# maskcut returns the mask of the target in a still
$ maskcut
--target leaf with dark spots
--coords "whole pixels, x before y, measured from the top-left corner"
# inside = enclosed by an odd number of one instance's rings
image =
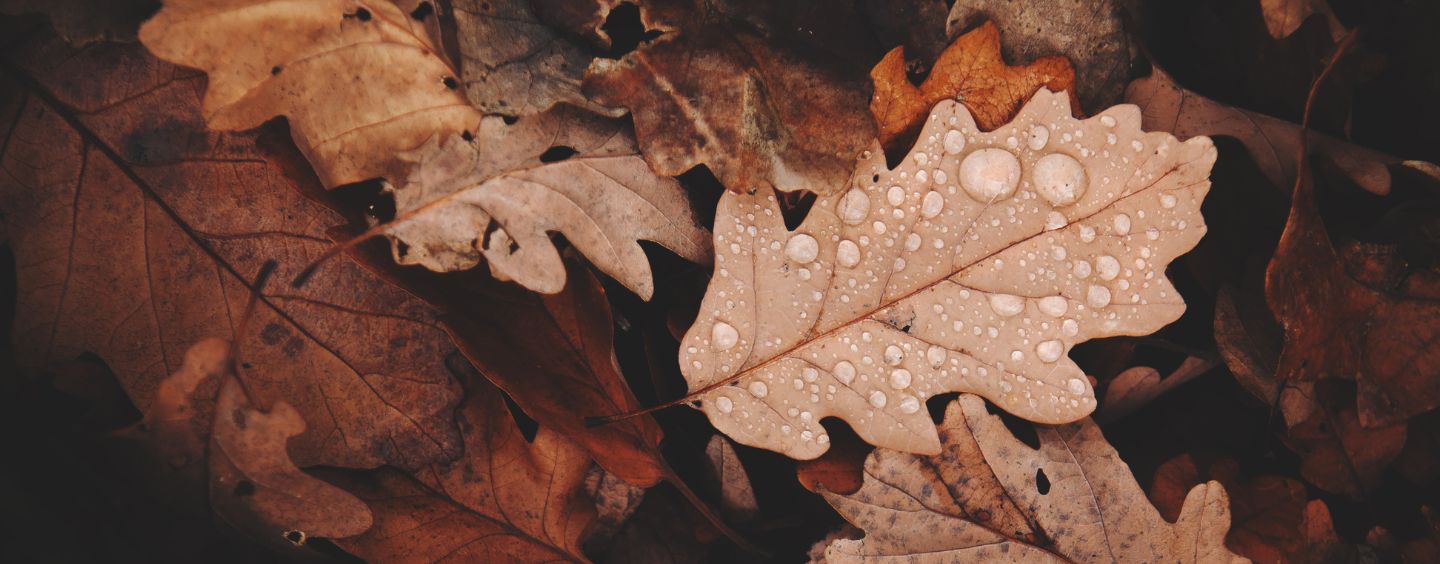
[[[433,309],[347,262],[327,263],[304,288],[272,287],[264,293],[245,334],[235,335],[250,292],[249,280],[267,258],[279,260],[278,278],[289,278],[331,246],[324,230],[342,219],[294,191],[273,158],[257,153],[252,136],[206,132],[199,112],[203,78],[151,58],[139,45],[98,45],[78,52],[42,35],[10,51],[0,69],[6,77],[0,157],[0,204],[18,265],[19,302],[14,337],[22,365],[42,368],[90,352],[105,360],[141,411],[152,406],[161,380],[180,367],[185,350],[200,339],[218,334],[233,339],[244,352],[241,374],[265,405],[284,398],[304,419],[305,431],[289,441],[296,464],[368,467],[386,464],[408,467],[457,456],[460,444],[451,419],[460,394],[444,359],[456,353]],[[126,159],[124,140],[155,135],[144,129],[158,124],[174,135],[165,160],[139,163]],[[407,344],[398,350],[374,346],[397,338]]]

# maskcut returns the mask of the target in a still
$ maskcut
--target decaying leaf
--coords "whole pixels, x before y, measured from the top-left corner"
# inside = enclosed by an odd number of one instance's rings
[[[702,0],[666,1],[639,1],[643,25],[662,34],[619,60],[595,59],[587,73],[583,91],[600,104],[630,109],[643,156],[658,173],[674,177],[698,165],[706,165],[730,191],[741,193],[758,187],[826,192],[844,184],[854,159],[874,135],[874,124],[864,107],[869,94],[862,74],[845,58],[813,49],[786,49],[779,46],[780,40],[805,42],[814,31],[798,22],[779,21],[740,26],[726,11],[728,4]],[[767,6],[753,2],[749,16],[787,10],[786,2]]]
[[[353,495],[301,471],[290,458],[286,446],[288,439],[304,432],[305,424],[299,413],[284,401],[275,402],[267,412],[251,407],[234,377],[228,377],[221,386],[216,405],[209,460],[211,505],[221,520],[264,541],[302,544],[310,537],[337,538],[360,534],[371,526],[373,519],[369,508]]]
[[[847,192],[818,199],[803,223],[792,232],[785,227],[771,191],[722,197],[715,222],[716,269],[696,322],[681,344],[680,365],[713,425],[738,442],[807,460],[826,451],[830,439],[818,421],[831,415],[845,420],[869,443],[902,451],[934,454],[941,448],[923,402],[939,392],[960,391],[982,394],[1007,411],[1036,422],[1064,423],[1086,416],[1096,407],[1091,384],[1066,354],[1074,344],[1093,338],[1151,333],[1180,316],[1185,304],[1164,275],[1164,266],[1194,245],[1206,230],[1199,209],[1216,151],[1206,137],[1180,143],[1167,134],[1141,132],[1137,108],[1119,105],[1085,121],[1073,119],[1065,96],[1042,89],[1007,127],[980,133],[965,107],[953,100],[937,104],[915,149],[892,171],[877,147],[861,162]]]
[[[287,116],[296,145],[303,151],[327,188],[377,177],[398,178],[404,167],[397,154],[417,147],[430,138],[474,130],[481,116],[458,90],[456,75],[427,28],[390,0],[322,0],[299,2],[280,0],[172,0],[141,28],[140,40],[161,59],[205,70],[210,75],[202,111],[209,126],[221,130],[249,130],[276,116]]]
[[[1315,14],[1321,14],[1325,19],[1333,40],[1338,41],[1346,31],[1329,6],[1327,0],[1259,0],[1261,10],[1268,32],[1276,39],[1282,39],[1294,33],[1307,18]]]
[[[649,263],[638,239],[652,240],[693,261],[705,262],[710,254],[708,235],[696,221],[683,188],[675,180],[655,174],[638,155],[628,126],[569,106],[563,106],[509,125],[497,115],[483,119],[472,141],[456,136],[444,140],[434,139],[404,157],[415,164],[403,184],[394,190],[398,220],[386,229],[395,242],[395,259],[402,264],[419,264],[440,272],[473,268],[483,256],[496,277],[514,281],[535,291],[552,294],[565,288],[565,267],[550,235],[559,232],[599,268],[647,300],[654,290]]]
[[[1090,420],[1054,427],[1036,426],[1041,446],[1036,451],[1012,436],[998,416],[988,414],[983,399],[964,394],[947,408],[945,422],[940,426],[943,447],[937,456],[922,456],[880,448],[867,460],[865,485],[854,495],[826,494],[827,500],[849,521],[866,530],[864,539],[835,541],[826,552],[827,563],[904,559],[923,562],[970,561],[1152,562],[1245,562],[1223,546],[1231,521],[1225,488],[1212,480],[1188,491],[1176,523],[1168,523],[1149,502],[1124,463]]]
[[[327,263],[304,289],[271,286],[261,298],[246,334],[232,335],[251,293],[250,280],[268,258],[279,259],[278,278],[290,277],[333,245],[325,229],[344,220],[293,190],[292,180],[320,192],[313,177],[287,179],[281,164],[256,150],[254,135],[206,131],[198,110],[204,77],[155,60],[138,45],[101,44],[77,51],[52,38],[38,38],[6,52],[5,86],[18,94],[4,97],[0,170],[0,207],[16,262],[17,306],[14,337],[19,364],[42,369],[89,352],[106,361],[138,409],[148,413],[163,379],[180,369],[188,347],[205,338],[223,335],[246,352],[239,370],[264,405],[284,399],[304,417],[306,432],[290,440],[290,454],[299,466],[322,464],[353,467],[412,466],[459,455],[459,437],[452,420],[461,393],[445,360],[458,355],[431,307],[347,262]]]
[[[467,401],[460,411],[466,454],[454,462],[433,465],[416,473],[417,481],[387,468],[364,475],[330,472],[323,476],[367,502],[375,515],[375,526],[362,535],[335,541],[342,547],[371,562],[417,563],[495,561],[520,562],[585,562],[579,544],[596,516],[594,505],[584,496],[584,482],[589,460],[584,451],[560,435],[542,426],[530,443],[517,428],[499,391],[479,378],[467,379]]]
[[[1105,108],[1120,101],[1122,86],[1129,77],[1130,58],[1130,39],[1122,24],[1120,10],[1123,3],[1115,0],[1030,0],[1022,3],[1005,0],[967,0],[953,3],[946,24],[946,33],[953,38],[985,20],[996,22],[1002,34],[1002,52],[1006,60],[1023,66],[1053,55],[1062,55],[1073,63],[1077,77],[1077,97],[1085,109]]]
[[[192,396],[201,385],[213,379],[218,380],[229,365],[231,348],[229,343],[221,339],[209,338],[196,343],[186,351],[180,368],[158,384],[153,401],[140,422],[117,433],[120,437],[133,441],[173,468],[180,469],[204,459],[209,432],[207,422],[198,420],[197,401]]]
[[[545,111],[557,103],[567,103],[598,112],[616,115],[623,114],[592,103],[579,91],[583,74],[593,57],[582,48],[569,42],[543,23],[536,12],[540,7],[524,0],[459,0],[453,3],[461,61],[462,80],[468,99],[484,113],[514,116],[529,115]]]
[[[850,494],[858,490],[863,484],[863,469],[865,461],[875,448],[849,432],[844,432],[831,437],[831,448],[816,459],[796,461],[796,470],[797,478],[803,487],[812,492],[819,493],[825,491],[842,494]]]
[[[1237,553],[1257,562],[1305,562],[1304,556],[1309,543],[1319,540],[1307,538],[1307,497],[1304,485],[1293,479],[1272,475],[1257,476],[1240,481],[1238,464],[1232,459],[1208,460],[1199,465],[1192,455],[1186,454],[1165,462],[1156,471],[1149,497],[1166,520],[1175,520],[1182,512],[1186,493],[1198,484],[1213,480],[1219,482],[1229,495],[1232,525],[1226,539],[1226,545]]]
[[[85,45],[100,41],[134,41],[141,23],[158,5],[150,0],[110,0],[103,2],[95,2],[88,0],[4,0],[0,5],[0,14],[13,14],[42,13],[47,15],[55,31],[73,45]]]
[[[877,122],[880,143],[889,151],[904,148],[913,142],[934,104],[945,99],[957,99],[967,107],[981,130],[988,131],[1002,126],[1013,118],[1023,103],[1042,87],[1057,92],[1073,92],[1075,76],[1068,60],[1060,56],[1043,57],[1028,65],[1013,67],[1006,65],[1000,54],[1000,31],[992,21],[959,37],[939,55],[925,81],[917,87],[908,78],[903,47],[892,50],[870,71],[875,88],[869,107]],[[1071,93],[1072,109],[1078,113],[1078,102]]]
[[[1122,372],[1109,381],[1104,397],[1094,418],[1102,423],[1119,419],[1165,394],[1207,372],[1220,361],[1190,356],[1168,375],[1163,377],[1156,369],[1146,366],[1136,366]]]
[[[707,445],[706,454],[709,464],[719,490],[720,505],[727,519],[738,522],[753,521],[759,514],[759,507],[748,474],[730,442],[720,435],[714,435]]]
[[[1183,88],[1163,69],[1154,65],[1151,76],[1132,81],[1126,89],[1125,101],[1141,107],[1144,128],[1169,132],[1183,139],[1197,135],[1232,137],[1240,141],[1265,176],[1278,187],[1288,188],[1294,183],[1301,132],[1300,125],[1219,103]],[[1407,166],[1428,175],[1440,177],[1440,171],[1435,165],[1418,161],[1407,161],[1312,131],[1308,135],[1311,155],[1322,155],[1330,159],[1361,188],[1378,195],[1386,195],[1390,190],[1391,176],[1387,167],[1391,165]]]
[[[1440,348],[1432,345],[1440,340],[1440,302],[1430,294],[1417,296],[1371,287],[1353,278],[1343,265],[1318,211],[1313,177],[1307,171],[1296,183],[1288,222],[1266,273],[1266,299],[1284,330],[1285,342],[1275,372],[1278,379],[1286,382],[1333,378],[1356,381],[1359,422],[1368,428],[1397,423],[1440,406],[1440,386],[1435,385],[1440,373]]]

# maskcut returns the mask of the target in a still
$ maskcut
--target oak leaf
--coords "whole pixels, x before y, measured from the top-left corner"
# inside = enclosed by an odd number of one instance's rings
[[[1237,553],[1258,562],[1300,562],[1308,543],[1306,526],[1307,498],[1305,486],[1297,480],[1278,475],[1262,475],[1240,480],[1238,464],[1232,459],[1203,460],[1200,464],[1191,454],[1185,454],[1165,462],[1156,470],[1149,496],[1164,518],[1174,520],[1180,515],[1186,492],[1199,484],[1212,480],[1221,484],[1229,495],[1232,524],[1225,544]]]
[[[397,177],[404,168],[395,155],[414,148],[433,136],[473,130],[481,117],[459,91],[455,72],[444,57],[433,33],[390,0],[321,0],[306,2],[275,0],[179,0],[165,2],[163,9],[141,27],[140,40],[161,59],[204,70],[210,75],[202,111],[209,126],[221,130],[247,130],[281,114],[287,117],[296,145],[305,153],[325,186],[330,187],[378,177]]]
[[[630,131],[624,124],[563,105],[543,114],[521,119],[512,125],[496,115],[483,119],[472,141],[455,135],[445,140],[434,139],[402,158],[414,163],[404,182],[394,189],[397,219],[385,228],[395,242],[395,259],[402,264],[419,264],[437,271],[463,270],[475,266],[483,256],[496,277],[514,281],[534,291],[553,294],[565,287],[565,268],[550,233],[559,232],[596,266],[647,300],[654,290],[649,263],[637,239],[653,240],[694,262],[706,261],[710,252],[708,234],[696,221],[684,191],[676,180],[655,174],[638,154]]]
[[[583,91],[599,104],[629,108],[643,156],[658,173],[674,177],[702,163],[732,192],[744,192],[761,185],[783,191],[808,190],[823,193],[844,183],[852,160],[873,137],[874,123],[864,109],[868,93],[862,78],[844,54],[829,50],[827,45],[810,48],[783,48],[783,42],[807,43],[816,33],[806,20],[786,20],[788,10],[804,11],[806,3],[751,3],[756,10],[738,14],[727,13],[730,4],[693,0],[671,2],[653,0],[640,2],[642,24],[662,34],[619,60],[596,59],[586,74]],[[832,7],[826,14],[838,20]],[[853,44],[854,34],[842,36]]]
[[[233,334],[251,293],[250,280],[267,258],[279,259],[278,278],[291,277],[333,245],[325,230],[344,219],[303,196],[291,182],[322,193],[313,176],[287,179],[286,161],[305,169],[298,154],[268,156],[257,150],[254,135],[207,132],[198,111],[204,77],[155,60],[138,45],[100,44],[76,51],[52,37],[34,36],[5,54],[0,160],[0,207],[17,264],[18,301],[14,339],[20,365],[43,369],[90,352],[106,362],[138,409],[148,413],[163,379],[180,368],[189,346],[217,334],[237,343],[246,353],[238,372],[253,386],[258,403],[289,402],[305,420],[306,432],[289,441],[296,464],[370,467],[385,464],[408,467],[457,456],[460,442],[452,417],[461,395],[445,359],[459,356],[432,308],[348,262],[324,264],[305,288],[269,287],[262,296],[245,334]]]
[[[1220,361],[1193,356],[1189,356],[1169,374],[1163,377],[1156,369],[1146,366],[1137,366],[1124,370],[1109,381],[1095,418],[1099,422],[1104,423],[1122,418],[1139,408],[1182,385],[1210,371]]]
[[[1125,101],[1139,106],[1143,113],[1143,127],[1169,132],[1181,138],[1199,135],[1232,137],[1240,141],[1265,176],[1278,187],[1290,187],[1296,179],[1296,157],[1301,139],[1300,125],[1223,104],[1186,89],[1158,66],[1154,66],[1151,76],[1132,81],[1126,88]],[[1310,130],[1308,136],[1311,153],[1326,156],[1360,187],[1376,195],[1384,195],[1390,192],[1391,175],[1387,167],[1391,165],[1405,166],[1440,179],[1440,168],[1426,162],[1401,159]]]
[[[830,438],[818,421],[830,415],[844,419],[870,444],[909,452],[934,453],[941,448],[923,402],[949,390],[978,393],[1010,412],[1039,423],[1064,423],[1086,416],[1096,407],[1091,384],[1067,353],[1074,344],[1097,337],[1147,334],[1180,317],[1185,303],[1164,275],[1164,266],[1194,245],[1206,230],[1199,209],[1216,151],[1207,138],[1180,143],[1167,134],[1141,132],[1137,108],[1119,105],[1083,122],[1070,117],[1067,97],[1042,89],[1007,127],[980,133],[965,107],[951,100],[936,105],[915,149],[892,171],[877,148],[861,161],[847,192],[818,199],[799,228],[788,230],[769,190],[746,196],[726,194],[718,206],[715,228],[716,268],[696,321],[681,344],[680,365],[701,408],[716,427],[738,442],[809,460],[826,451]]]
[[[826,551],[826,561],[840,563],[902,558],[920,561],[1208,562],[1246,562],[1226,549],[1223,540],[1232,523],[1225,488],[1213,481],[1190,489],[1177,520],[1172,525],[1150,504],[1122,460],[1089,419],[1054,427],[1036,426],[1040,447],[1032,448],[1014,437],[997,415],[988,414],[983,399],[964,394],[948,407],[942,426],[943,448],[937,456],[922,456],[880,448],[866,461],[864,486],[853,495],[826,494],[827,501],[849,521],[867,531],[864,539],[835,541]]]
[[[1010,121],[1024,103],[1042,86],[1056,92],[1074,92],[1075,74],[1065,57],[1053,56],[1041,58],[1027,65],[1013,67],[1006,65],[1000,54],[1000,31],[993,22],[987,22],[978,28],[958,37],[939,55],[924,82],[917,87],[908,78],[903,46],[892,50],[869,72],[875,88],[869,107],[876,120],[880,143],[889,151],[903,148],[912,143],[934,104],[945,99],[957,99],[967,107],[981,130],[992,130]],[[1079,102],[1072,96],[1072,109],[1079,113]]]
[[[729,520],[742,523],[753,521],[760,515],[758,503],[749,476],[731,443],[721,435],[714,435],[707,444],[706,455],[715,486],[719,493],[720,506]]]

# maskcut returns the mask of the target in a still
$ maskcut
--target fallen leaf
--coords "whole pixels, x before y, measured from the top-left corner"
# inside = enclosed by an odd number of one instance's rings
[[[1286,337],[1275,371],[1278,380],[1289,382],[1334,378],[1356,381],[1359,423],[1367,427],[1389,426],[1440,406],[1440,387],[1435,384],[1440,371],[1440,349],[1431,345],[1440,340],[1440,301],[1431,297],[1435,292],[1417,296],[1374,288],[1350,277],[1319,215],[1312,175],[1307,172],[1296,183],[1287,225],[1266,272],[1266,298]]]
[[[437,271],[466,270],[485,258],[493,274],[542,293],[557,293],[565,286],[565,269],[550,233],[559,232],[598,267],[646,300],[655,292],[649,262],[637,239],[653,240],[694,262],[707,262],[710,253],[708,234],[696,221],[683,188],[673,179],[654,174],[638,155],[629,129],[622,124],[564,105],[546,113],[508,124],[500,117],[485,117],[471,142],[457,136],[442,141],[435,139],[403,158],[415,162],[404,183],[394,190],[398,220],[385,229],[395,241],[395,259],[402,264],[418,264]]]
[[[1005,59],[1019,65],[1026,65],[1058,54],[1073,63],[1078,80],[1076,87],[1079,103],[1086,109],[1109,107],[1121,100],[1122,86],[1129,77],[1131,54],[1130,40],[1121,20],[1121,3],[1114,0],[1032,0],[1025,2],[1012,2],[1008,0],[970,0],[952,3],[946,23],[946,33],[953,38],[987,20],[998,23],[1003,39],[1001,46]]]
[[[567,103],[597,112],[617,116],[624,113],[592,103],[579,91],[583,75],[593,57],[583,48],[570,42],[545,25],[536,13],[544,8],[522,0],[459,0],[453,3],[461,61],[461,79],[471,102],[484,113],[518,116],[540,113],[559,103]]]
[[[624,4],[624,0],[548,0],[544,2],[532,3],[531,7],[538,19],[554,28],[583,39],[602,49],[610,49],[613,41],[604,27],[614,9]]]
[[[596,59],[587,72],[583,91],[601,105],[628,107],[633,117],[641,152],[657,173],[673,177],[703,163],[731,192],[746,192],[758,187],[826,192],[845,183],[853,160],[874,135],[874,123],[865,110],[868,90],[853,62],[821,47],[817,49],[785,49],[781,41],[807,42],[815,33],[811,23],[804,20],[788,21],[778,12],[801,11],[810,3],[764,5],[731,19],[727,4],[712,5],[704,0],[671,2],[639,1],[643,25],[662,34],[619,60]],[[759,19],[744,25],[736,22],[744,18]],[[826,7],[833,19],[836,8]]]
[[[1104,397],[1095,416],[1096,421],[1104,423],[1117,420],[1182,385],[1210,371],[1219,361],[1189,356],[1168,375],[1163,377],[1156,369],[1146,366],[1136,366],[1122,372],[1109,381]]]
[[[87,0],[7,0],[0,3],[0,14],[17,15],[31,13],[43,13],[48,17],[54,30],[68,42],[78,46],[83,46],[102,41],[121,42],[135,41],[140,24],[153,13],[157,4],[149,0],[112,0],[104,2],[94,2]]]
[[[1282,39],[1294,33],[1306,19],[1318,13],[1324,17],[1329,28],[1332,39],[1338,42],[1345,34],[1346,30],[1336,17],[1326,0],[1259,0],[1266,27],[1272,37],[1276,39]]]
[[[1070,117],[1067,98],[1042,89],[1009,125],[988,133],[978,132],[965,106],[950,100],[937,105],[917,146],[895,170],[887,170],[878,146],[860,165],[847,193],[819,198],[802,224],[792,232],[785,227],[771,191],[722,197],[715,222],[716,269],[697,320],[681,344],[680,364],[695,397],[714,426],[739,443],[774,450],[798,459],[816,458],[828,448],[829,437],[818,421],[831,415],[845,420],[870,444],[910,452],[937,453],[940,445],[923,402],[949,390],[982,394],[1007,411],[1036,422],[1064,423],[1086,416],[1096,407],[1091,384],[1066,354],[1074,344],[1093,338],[1150,333],[1179,317],[1185,305],[1162,271],[1167,263],[1191,248],[1206,230],[1199,209],[1216,151],[1206,138],[1179,143],[1167,134],[1141,132],[1136,108],[1120,105],[1084,122]]]
[[[1041,58],[1028,65],[1013,67],[1006,65],[1000,54],[1000,31],[993,22],[987,22],[978,28],[958,37],[939,55],[925,81],[917,87],[908,79],[903,46],[892,50],[870,72],[875,88],[869,107],[877,123],[880,143],[889,151],[903,149],[913,143],[932,107],[941,100],[957,99],[967,107],[981,130],[993,130],[1009,122],[1032,95],[1042,87],[1057,92],[1073,92],[1075,76],[1069,62],[1064,57],[1054,56]],[[1073,113],[1079,113],[1078,102],[1071,93]]]
[[[733,447],[723,436],[714,435],[706,447],[706,457],[719,491],[720,506],[727,519],[736,522],[745,522],[754,521],[760,513],[758,503],[748,475]]]
[[[1152,75],[1131,82],[1126,90],[1125,101],[1140,106],[1143,114],[1142,126],[1149,129],[1167,131],[1181,138],[1199,135],[1232,137],[1240,141],[1265,176],[1278,187],[1289,187],[1295,183],[1295,157],[1298,153],[1301,133],[1300,125],[1220,103],[1183,88],[1165,70],[1153,65]],[[1311,155],[1322,155],[1333,161],[1349,178],[1366,191],[1379,195],[1389,194],[1391,184],[1390,165],[1406,166],[1440,179],[1440,172],[1433,164],[1406,160],[1368,149],[1312,131],[1308,135]]]
[[[301,545],[310,537],[337,538],[361,534],[373,524],[369,507],[349,493],[301,471],[290,458],[286,446],[287,440],[305,432],[305,421],[295,409],[283,401],[274,403],[267,412],[251,407],[238,381],[230,375],[221,386],[216,404],[209,460],[211,505],[220,519],[259,540],[280,544],[284,542]]]
[[[616,535],[638,509],[647,489],[631,485],[613,473],[605,471],[600,466],[593,466],[587,474],[584,486],[586,494],[594,500],[596,512],[595,522],[585,540],[584,547],[587,553],[603,552],[600,548],[609,546]]]
[[[119,437],[135,442],[143,448],[151,451],[154,457],[178,469],[205,460],[210,425],[197,406],[193,395],[202,384],[223,377],[230,361],[231,344],[221,339],[210,338],[199,341],[186,350],[182,364],[173,374],[159,382],[152,403],[140,422],[117,433]]]
[[[20,365],[43,368],[90,352],[106,361],[140,411],[149,412],[162,379],[180,369],[187,348],[206,337],[225,336],[246,352],[239,374],[252,384],[259,402],[287,401],[304,417],[307,431],[289,441],[296,464],[370,467],[385,464],[408,467],[457,456],[460,443],[452,418],[461,393],[445,360],[459,355],[430,307],[347,262],[328,263],[305,288],[272,287],[262,296],[246,334],[232,334],[251,293],[250,280],[267,258],[279,259],[278,277],[286,280],[333,245],[324,229],[343,220],[292,189],[279,164],[256,151],[254,135],[207,132],[198,113],[203,77],[154,60],[137,45],[102,44],[75,51],[52,37],[36,37],[7,51],[3,68],[7,92],[0,146],[0,207],[17,264],[18,301],[14,337]],[[301,180],[319,191],[312,176]]]
[[[947,408],[940,455],[922,456],[880,448],[867,460],[865,486],[853,495],[826,494],[826,498],[844,518],[867,531],[864,539],[835,541],[826,552],[827,562],[852,562],[907,558],[922,561],[1220,562],[1246,561],[1225,549],[1224,538],[1232,523],[1225,488],[1212,480],[1189,491],[1176,523],[1169,523],[1151,506],[1126,465],[1089,420],[1054,427],[1036,426],[1041,446],[1035,450],[1012,436],[998,416],[988,414],[983,399],[965,394]]]
[[[832,447],[816,459],[796,461],[797,478],[803,487],[812,492],[819,493],[826,491],[841,494],[850,494],[859,490],[863,483],[863,470],[865,461],[874,448],[856,436],[846,428],[842,432],[830,434]]]
[[[670,488],[651,488],[639,508],[603,554],[597,559],[601,562],[661,564],[692,564],[709,562],[708,554],[696,528],[703,526],[697,517],[687,511],[688,505]]]
[[[1277,475],[1263,475],[1240,480],[1238,464],[1232,459],[1224,458],[1197,464],[1195,457],[1185,454],[1163,463],[1156,471],[1149,497],[1165,519],[1174,520],[1181,514],[1186,492],[1199,484],[1213,480],[1219,482],[1229,495],[1232,518],[1230,530],[1226,537],[1226,546],[1238,554],[1259,563],[1312,561],[1304,558],[1310,545],[1323,539],[1311,538],[1311,531],[1306,528],[1319,523],[1307,523],[1308,502],[1305,487],[1299,481]]]
[[[431,137],[475,130],[481,114],[464,99],[454,72],[429,32],[398,5],[387,0],[323,0],[307,2],[276,0],[172,0],[140,29],[141,42],[163,60],[204,70],[210,75],[202,111],[209,126],[223,131],[248,130],[278,115],[287,117],[296,145],[305,153],[325,187],[331,187],[377,177],[396,178],[404,171],[396,155],[418,146]]]

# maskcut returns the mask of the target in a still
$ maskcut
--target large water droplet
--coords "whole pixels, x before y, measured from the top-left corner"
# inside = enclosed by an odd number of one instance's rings
[[[906,414],[912,414],[918,411],[920,407],[919,401],[914,396],[906,396],[900,401],[899,406],[900,411]]]
[[[930,219],[936,216],[943,210],[945,203],[943,196],[937,191],[930,191],[924,197],[922,201],[921,216],[926,219]]]
[[[1111,302],[1112,296],[1111,292],[1107,287],[1099,285],[1090,285],[1087,291],[1087,303],[1094,308],[1102,308],[1106,306]]]
[[[869,394],[869,403],[876,408],[882,408],[886,405],[888,398],[884,392],[877,390]]]
[[[1054,153],[1041,158],[1033,165],[1032,178],[1036,191],[1051,204],[1058,207],[1074,204],[1083,196],[1087,188],[1088,182],[1084,167],[1074,158],[1066,154]]]
[[[806,264],[814,261],[818,254],[818,243],[815,238],[807,234],[801,234],[793,235],[787,243],[785,249],[786,255],[792,260],[802,264]]]
[[[965,139],[962,133],[957,130],[948,130],[944,136],[943,141],[944,151],[949,154],[956,154],[963,150],[965,145]]]
[[[850,189],[838,204],[838,213],[843,222],[850,225],[857,225],[864,221],[869,212],[870,206],[869,198],[860,188]]]
[[[1058,296],[1049,296],[1039,299],[1037,305],[1038,309],[1042,312],[1053,317],[1062,317],[1068,310],[1068,301],[1065,297]]]
[[[885,350],[883,357],[885,364],[892,366],[897,366],[904,359],[904,353],[897,345],[888,345]]]
[[[715,405],[720,412],[726,414],[731,413],[733,406],[733,402],[729,397],[721,396],[714,401]]]
[[[712,327],[712,333],[711,338],[713,346],[718,350],[727,350],[735,346],[738,341],[738,333],[736,329],[728,323],[722,322],[716,322]]]
[[[986,203],[1009,197],[1014,193],[1019,181],[1021,171],[1018,159],[1012,154],[1004,150],[995,148],[986,148],[973,152],[966,156],[959,169],[959,177],[962,188],[975,200]]]
[[[1048,143],[1050,133],[1048,128],[1043,125],[1036,125],[1031,128],[1027,141],[1028,146],[1033,150],[1039,151],[1043,149]]]
[[[748,387],[749,392],[757,398],[764,398],[768,393],[768,387],[764,382],[756,381],[751,383]]]
[[[992,310],[998,315],[1002,317],[1010,317],[1018,314],[1024,310],[1024,299],[1018,296],[1006,294],[993,294],[989,296],[989,303]]]
[[[1096,269],[1100,277],[1104,280],[1112,280],[1117,277],[1120,267],[1118,260],[1112,256],[1108,255],[1103,255],[1096,260]]]
[[[848,385],[854,380],[856,373],[854,365],[848,361],[840,361],[834,368],[832,372],[837,379],[844,384]]]
[[[1115,231],[1118,235],[1127,235],[1131,228],[1131,218],[1127,215],[1122,213],[1116,215],[1113,219],[1112,223]]]
[[[898,206],[903,203],[905,194],[904,189],[897,185],[898,186],[892,186],[887,192],[887,202],[892,206]]]
[[[849,240],[842,240],[838,246],[836,260],[839,265],[847,268],[854,267],[860,260],[860,249],[855,243]]]
[[[890,378],[890,385],[897,390],[906,388],[910,385],[912,378],[911,373],[905,369],[897,369],[892,372]]]
[[[1047,340],[1036,345],[1036,354],[1044,363],[1052,363],[1059,359],[1063,352],[1063,344],[1058,340]]]

